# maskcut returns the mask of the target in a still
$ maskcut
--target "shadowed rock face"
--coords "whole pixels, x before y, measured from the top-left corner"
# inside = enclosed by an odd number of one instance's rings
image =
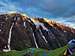
[[[41,18],[36,18],[32,19],[28,17],[24,16],[20,14],[12,13],[14,14],[4,14],[0,15],[0,50],[3,50],[4,48],[8,49],[8,47],[9,49],[8,44],[12,50],[21,50],[27,48],[42,48],[51,50],[54,49],[61,47],[67,44],[67,42],[73,38],[75,38],[75,30],[73,29],[58,23],[57,23],[53,21],[49,21],[51,20],[46,21],[45,19]],[[11,25],[12,27],[12,29],[10,32]],[[11,31],[11,36],[9,35],[10,33]],[[12,25],[14,23],[13,27]],[[8,43],[9,41],[10,43],[10,44]]]

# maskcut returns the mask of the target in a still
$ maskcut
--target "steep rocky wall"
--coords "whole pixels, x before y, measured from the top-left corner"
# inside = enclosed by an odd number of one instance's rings
[[[54,21],[54,23],[49,20],[48,21],[48,22],[42,18],[34,18],[34,19],[24,16],[20,14],[12,13],[14,14],[6,14],[0,15],[0,50],[3,50],[6,46],[6,49],[10,48],[7,46],[9,45],[11,49],[20,50],[27,48],[42,48],[51,50],[54,49],[61,47],[67,44],[68,41],[74,38],[75,38],[75,30],[71,28],[64,26],[62,28],[62,25],[58,23],[55,23]],[[10,31],[9,33],[11,26],[13,22],[14,24],[11,31],[10,45],[8,42],[9,40],[8,41],[9,35]]]

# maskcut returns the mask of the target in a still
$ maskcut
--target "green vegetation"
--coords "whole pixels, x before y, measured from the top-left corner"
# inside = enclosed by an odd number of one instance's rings
[[[63,47],[62,47],[51,51],[38,48],[29,48],[22,51],[19,51],[13,50],[9,52],[0,52],[0,56],[29,56],[27,55],[34,56],[63,56],[64,51],[66,50],[67,46]]]

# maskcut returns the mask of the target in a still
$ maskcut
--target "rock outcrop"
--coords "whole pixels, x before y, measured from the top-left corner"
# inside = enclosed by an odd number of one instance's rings
[[[16,13],[11,13],[13,14],[4,14],[0,15],[0,50],[6,49],[17,50],[22,50],[26,48],[42,48],[50,50],[58,48],[66,45],[68,41],[74,38],[75,38],[75,29],[73,29],[69,27],[63,25],[55,22],[53,21],[48,20],[43,18],[33,18],[33,19],[26,16],[24,16],[20,14]]]

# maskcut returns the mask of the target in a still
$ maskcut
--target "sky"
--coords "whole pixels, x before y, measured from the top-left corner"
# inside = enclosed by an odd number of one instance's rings
[[[47,18],[59,21],[60,22],[68,25],[74,28],[75,28],[75,0],[0,0],[0,13],[4,13],[12,11],[21,12],[26,14],[31,17],[40,17]]]

